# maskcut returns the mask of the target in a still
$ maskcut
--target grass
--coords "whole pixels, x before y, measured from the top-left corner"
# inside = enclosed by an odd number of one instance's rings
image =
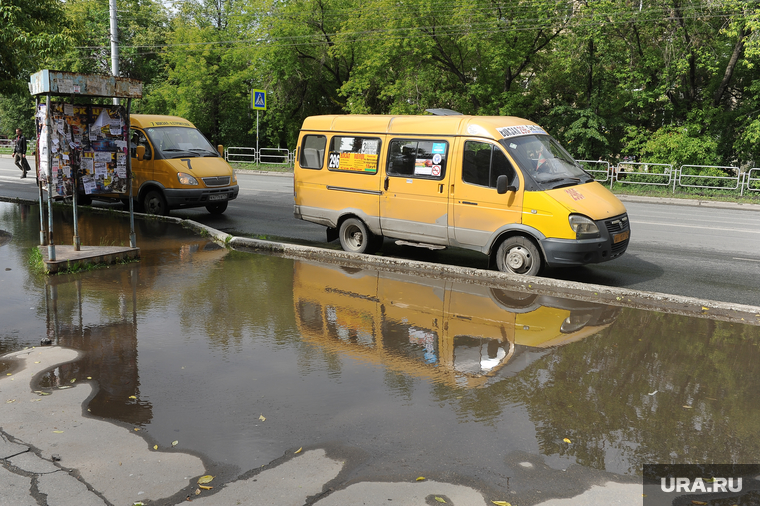
[[[237,170],[244,170],[254,172],[268,172],[293,173],[293,166],[289,165],[260,164],[241,162],[230,162],[230,165]]]

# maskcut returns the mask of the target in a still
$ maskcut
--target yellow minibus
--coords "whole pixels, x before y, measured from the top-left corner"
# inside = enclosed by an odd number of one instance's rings
[[[343,250],[358,253],[373,253],[381,247],[384,237],[431,248],[460,247],[481,252],[489,257],[491,265],[505,272],[537,276],[544,267],[574,266],[608,261],[624,254],[630,240],[630,227],[625,207],[614,195],[580,167],[567,151],[536,123],[516,117],[487,117],[450,114],[425,116],[341,115],[308,117],[303,123],[299,138],[294,169],[294,214],[297,218],[327,226],[327,240],[339,239]]]
[[[173,209],[205,207],[210,214],[221,214],[226,210],[229,201],[237,197],[239,189],[233,169],[224,159],[222,146],[214,147],[190,121],[179,117],[170,116],[130,114],[133,185],[133,193],[138,209],[150,214],[166,215]]]

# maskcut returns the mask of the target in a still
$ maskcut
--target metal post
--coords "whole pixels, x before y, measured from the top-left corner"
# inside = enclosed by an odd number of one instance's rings
[[[111,65],[112,75],[115,77],[119,77],[119,64],[118,41],[118,35],[117,12],[116,0],[109,0],[110,14],[111,53]],[[119,105],[119,98],[113,98],[113,105]]]
[[[130,119],[131,103],[131,98],[127,98],[126,128],[127,132],[127,170],[128,184],[129,204],[130,226],[130,247],[136,248],[136,238],[134,224],[134,210],[133,183],[131,160],[131,133],[130,129],[131,125]]]
[[[53,235],[53,223],[52,194],[53,190],[52,183],[52,151],[51,146],[52,142],[51,135],[52,130],[51,113],[51,104],[49,93],[46,97],[46,136],[47,154],[46,152],[47,163],[46,176],[48,184],[48,194],[47,198],[48,204],[48,261],[56,261],[54,238]]]
[[[255,162],[260,165],[259,146],[259,112],[257,108],[256,113],[256,145]]]
[[[81,247],[80,238],[78,232],[78,191],[79,167],[75,167],[72,162],[71,167],[73,183],[73,225],[74,229],[73,244],[75,251],[80,251]],[[72,151],[72,161],[76,160],[76,157]],[[81,157],[80,160],[80,167],[81,165]]]
[[[38,196],[40,219],[40,245],[43,246],[46,244],[45,233],[45,218],[43,194],[42,183],[40,179],[40,167],[42,158],[42,154],[40,151],[40,138],[42,134],[47,135],[46,131],[47,125],[45,125],[37,136],[37,147],[35,157],[35,162],[36,180],[38,188]],[[36,126],[38,119],[40,101],[39,96],[35,96],[35,126]]]

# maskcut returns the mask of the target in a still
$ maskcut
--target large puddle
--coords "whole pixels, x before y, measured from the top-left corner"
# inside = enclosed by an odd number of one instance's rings
[[[91,381],[99,388],[84,411],[140,428],[149,440],[202,454],[210,464],[246,472],[300,447],[345,448],[360,456],[348,479],[415,478],[419,476],[474,483],[486,488],[518,492],[537,489],[546,479],[561,483],[582,474],[607,473],[634,477],[646,463],[753,463],[760,452],[760,327],[554,298],[453,281],[343,267],[226,250],[173,224],[136,220],[141,262],[54,277],[34,273],[27,260],[39,240],[39,209],[0,202],[0,259],[0,354],[39,344],[42,338],[86,352],[83,360],[54,369],[40,380],[45,389]],[[82,245],[128,244],[128,221],[121,215],[84,214],[79,222]],[[59,212],[55,224],[57,242],[71,241],[71,214]],[[529,462],[539,474],[532,478],[523,472]],[[12,365],[0,358],[0,370]]]

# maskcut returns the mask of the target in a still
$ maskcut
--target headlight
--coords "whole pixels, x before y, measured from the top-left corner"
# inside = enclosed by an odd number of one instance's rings
[[[233,185],[237,183],[236,175],[234,169],[232,170],[231,179],[231,183],[229,183]]]
[[[573,231],[576,231],[576,239],[583,239],[596,238],[600,237],[600,233],[596,224],[590,218],[580,215],[569,215],[569,223]]]
[[[179,172],[178,177],[180,184],[187,185],[197,185],[199,184],[196,178],[191,175],[187,174],[188,173]]]

